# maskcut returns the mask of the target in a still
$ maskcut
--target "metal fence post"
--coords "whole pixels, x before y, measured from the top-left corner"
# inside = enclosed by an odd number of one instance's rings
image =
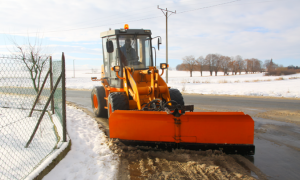
[[[42,85],[40,89],[39,90],[34,103],[31,110],[29,114],[29,117],[31,117],[34,109],[36,105],[43,90],[45,84],[47,80],[48,76],[50,72],[50,68],[46,75],[46,77],[45,77]]]
[[[51,92],[50,96],[47,101],[41,114],[39,118],[32,134],[25,147],[25,148],[29,148],[28,147],[34,137],[39,126],[39,124],[40,124],[47,109],[50,103],[52,96],[53,96],[58,85],[60,80],[62,80],[62,74],[61,74],[58,79],[54,87],[54,90]]]
[[[53,76],[52,61],[52,56],[50,56],[50,92],[52,92],[53,88]],[[51,100],[51,108],[52,114],[56,113],[54,111],[54,95]]]
[[[65,80],[65,57],[63,52],[62,55],[62,109],[63,125],[63,142],[66,142],[66,97]]]

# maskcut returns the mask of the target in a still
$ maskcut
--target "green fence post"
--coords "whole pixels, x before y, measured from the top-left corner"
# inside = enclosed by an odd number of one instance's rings
[[[52,60],[52,56],[50,56],[50,92],[52,92],[53,88],[53,75]],[[52,114],[56,113],[54,111],[54,95],[51,100],[51,108]]]
[[[66,97],[65,80],[65,57],[63,52],[62,55],[62,109],[63,125],[63,142],[66,142]]]

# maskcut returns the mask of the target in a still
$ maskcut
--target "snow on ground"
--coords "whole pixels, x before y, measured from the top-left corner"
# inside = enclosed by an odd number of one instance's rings
[[[32,142],[28,148],[24,147],[32,133],[35,126],[40,115],[41,111],[34,111],[32,117],[28,117],[29,112],[34,100],[34,96],[30,95],[26,95],[6,94],[0,93],[0,138],[1,142],[0,151],[1,158],[0,165],[0,179],[22,179],[26,177],[26,179],[32,179],[38,175],[44,168],[48,166],[51,162],[61,151],[67,147],[67,143],[62,143],[62,126],[58,116],[54,113],[51,120],[48,113],[46,113]],[[118,156],[111,151],[106,143],[106,136],[99,128],[97,123],[89,116],[80,110],[67,105],[67,125],[68,139],[70,138],[72,142],[71,150],[67,155],[45,178],[46,179],[97,179],[114,179],[115,175],[118,170]],[[37,104],[36,109],[43,109],[43,104]],[[59,138],[55,132],[55,128],[58,134]],[[41,162],[46,157],[45,161]],[[42,96],[40,100],[44,99]]]
[[[218,72],[218,76],[209,76],[209,72],[203,72],[202,78],[199,71],[193,72],[193,77],[189,77],[189,72],[183,71],[178,71],[174,70],[169,72],[169,79],[168,86],[179,89],[183,93],[211,94],[234,95],[259,96],[285,97],[294,98],[300,98],[300,74],[296,74],[283,76],[266,76],[262,73],[250,74],[245,74],[243,71],[241,75],[234,75],[224,76],[222,72]],[[91,89],[95,86],[99,86],[101,83],[97,81],[91,81],[91,77],[96,77],[100,78],[100,74],[92,74],[88,71],[76,71],[75,78],[73,78],[73,71],[66,71],[66,78],[67,76],[66,84],[67,88],[76,89]]]
[[[118,166],[119,160],[118,155],[114,154],[109,148],[105,142],[106,142],[105,134],[98,128],[98,123],[89,116],[82,111],[76,108],[71,106],[67,106],[67,131],[72,143],[71,149],[64,159],[48,174],[42,180],[62,180],[85,179],[91,180],[110,179],[115,179],[116,174],[118,170]]]
[[[1,121],[0,122],[1,131],[0,136],[1,143],[0,152],[1,157],[0,166],[0,177],[4,179],[22,179],[38,164],[39,164],[42,159],[50,155],[56,147],[56,146],[60,147],[61,143],[57,144],[57,138],[53,130],[54,124],[57,128],[61,127],[60,122],[57,118],[53,118],[53,122],[48,118],[44,118],[40,125],[40,127],[31,143],[28,149],[24,147],[29,139],[32,133],[37,121],[37,116],[33,113],[32,117],[28,117],[29,111],[7,108],[0,108]],[[62,136],[59,130],[59,135]]]
[[[62,126],[59,118],[54,114],[51,119],[48,113],[45,114],[33,139],[28,148],[24,148],[32,133],[34,128],[41,113],[40,111],[33,111],[32,116],[28,117],[33,103],[36,98],[32,95],[16,95],[0,93],[0,157],[0,179],[22,179],[28,175],[45,157],[49,157],[58,146],[59,149],[62,145],[59,137],[62,137]],[[42,109],[44,105],[38,103],[35,109]],[[40,102],[44,101],[45,97],[41,95]]]

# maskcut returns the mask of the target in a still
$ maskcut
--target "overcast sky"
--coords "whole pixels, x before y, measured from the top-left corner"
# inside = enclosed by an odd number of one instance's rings
[[[29,37],[32,41],[37,34],[42,39],[47,51],[56,59],[60,58],[62,51],[66,56],[68,69],[72,69],[74,59],[77,68],[88,69],[102,65],[102,48],[100,36],[100,32],[106,31],[110,28],[115,29],[123,28],[124,24],[129,24],[129,28],[134,29],[144,28],[152,30],[152,36],[161,36],[163,44],[157,54],[159,63],[165,61],[166,25],[165,16],[156,6],[177,12],[168,18],[169,58],[169,63],[172,68],[181,63],[184,56],[192,55],[196,57],[205,56],[210,53],[219,53],[223,55],[232,56],[240,55],[244,58],[257,58],[262,61],[272,58],[275,63],[287,66],[291,64],[300,66],[300,0],[294,0],[169,0],[165,1],[159,0],[144,1],[132,0],[41,0],[0,0],[0,54],[7,54],[12,45],[11,38],[15,39],[20,45]],[[155,39],[153,46],[157,44]]]

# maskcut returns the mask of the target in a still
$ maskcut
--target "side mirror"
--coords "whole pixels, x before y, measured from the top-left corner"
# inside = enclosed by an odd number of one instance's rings
[[[166,69],[170,66],[166,63],[161,63],[160,66],[161,69]]]
[[[158,37],[158,51],[159,49],[159,45],[162,44],[161,41],[160,37],[159,39]]]
[[[107,41],[106,44],[106,48],[108,53],[112,53],[114,51],[113,42],[111,41]]]

